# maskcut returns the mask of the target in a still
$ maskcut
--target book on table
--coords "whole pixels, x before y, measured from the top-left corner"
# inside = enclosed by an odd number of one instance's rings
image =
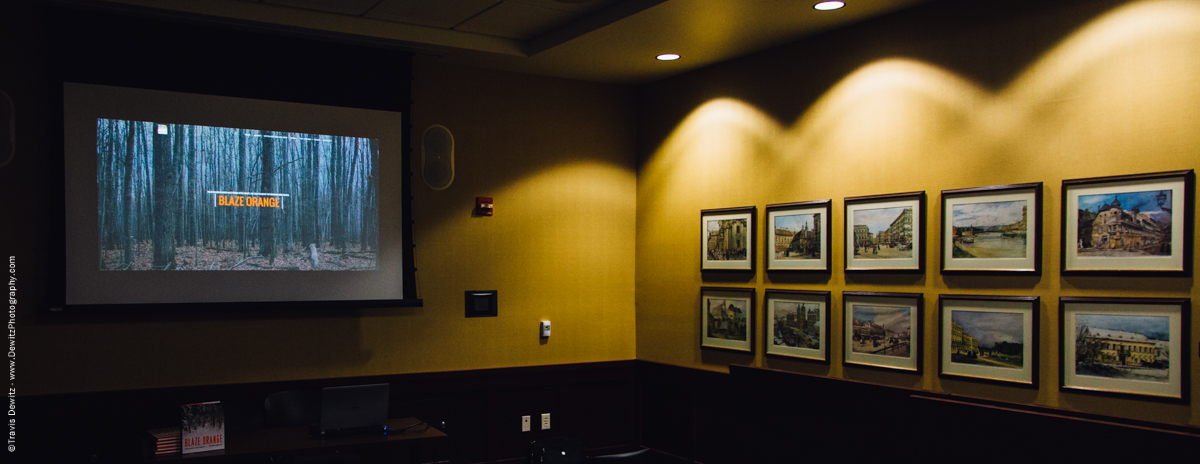
[[[147,430],[151,440],[152,446],[156,455],[163,455],[180,453],[181,441],[181,427],[168,427],[164,428]]]
[[[223,407],[219,401],[202,403],[186,404],[181,406],[181,413],[182,425],[181,429],[182,443],[182,454],[221,450],[225,449],[225,436]]]

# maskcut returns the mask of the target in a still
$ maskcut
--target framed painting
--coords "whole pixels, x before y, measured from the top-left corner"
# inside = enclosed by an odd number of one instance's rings
[[[1041,226],[1042,182],[1025,184],[1005,185],[942,191],[941,228],[941,270],[942,274],[967,273],[1018,273],[1041,274]]]
[[[1081,275],[1134,274],[1192,276],[1192,247],[1194,171],[1186,170],[1135,175],[1067,180],[1063,180],[1061,262],[1063,275],[1077,274]]]
[[[830,291],[814,291],[769,289],[764,292],[764,304],[766,321],[765,354],[770,355],[791,357],[828,363],[828,345],[829,335],[828,331]]]
[[[1067,390],[1142,395],[1183,402],[1189,402],[1189,343],[1187,338],[1190,331],[1189,318],[1191,312],[1189,299],[1061,297],[1059,301],[1059,323],[1062,330],[1060,388]]]
[[[939,376],[964,378],[1013,383],[1036,388],[1038,384],[1038,312],[1040,301],[1037,296],[939,295]]]
[[[920,334],[923,293],[843,292],[844,320],[844,337],[843,364],[859,365],[916,372],[921,371]]]
[[[925,191],[905,193],[845,198],[845,271],[883,271],[922,272],[924,268],[924,223]]]
[[[717,348],[738,351],[753,352],[753,322],[755,290],[751,288],[701,287],[701,308],[703,324],[703,331],[701,339],[701,346],[707,348]]]
[[[807,271],[830,272],[830,200],[815,201],[767,205],[766,210],[766,218],[767,224],[764,228],[764,243],[766,271]]]
[[[701,238],[701,270],[741,270],[754,271],[754,243],[755,225],[757,210],[755,206],[745,207],[701,210],[702,231]]]

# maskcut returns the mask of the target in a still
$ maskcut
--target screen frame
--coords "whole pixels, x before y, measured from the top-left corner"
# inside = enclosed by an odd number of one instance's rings
[[[404,117],[401,113],[260,100],[72,83],[64,83],[64,201],[65,225],[72,232],[64,235],[65,308],[158,304],[203,303],[215,304],[234,303],[361,301],[348,295],[361,294],[377,304],[403,304],[404,238],[398,213],[405,210],[398,187],[391,182],[399,171],[401,137],[391,129],[402,126]],[[216,271],[109,271],[92,262],[98,226],[95,213],[99,199],[94,186],[88,186],[101,169],[91,162],[97,147],[96,121],[105,119],[155,122],[195,126],[228,127],[298,133],[335,135],[377,139],[379,147],[380,196],[378,269],[370,271],[261,272],[243,271],[228,274]]]
[[[44,193],[51,207],[47,243],[47,297],[36,313],[39,321],[115,320],[110,315],[151,313],[159,316],[139,316],[132,320],[208,317],[229,318],[278,311],[297,316],[321,317],[364,308],[407,308],[424,306],[417,294],[412,226],[411,161],[411,105],[412,53],[397,47],[338,38],[291,34],[251,27],[62,7],[54,8],[56,20],[49,24],[43,85],[49,101],[47,124],[51,150],[47,155],[52,171]],[[359,109],[397,112],[404,116],[402,126],[394,129],[401,137],[398,201],[403,205],[399,225],[402,230],[402,298],[304,301],[231,301],[215,303],[66,304],[65,265],[66,212],[62,85],[67,82]],[[333,66],[311,66],[312,57],[331,57],[355,64],[355,73]],[[222,61],[228,67],[196,66],[196,62]],[[138,53],[113,53],[113,50],[134,50]]]

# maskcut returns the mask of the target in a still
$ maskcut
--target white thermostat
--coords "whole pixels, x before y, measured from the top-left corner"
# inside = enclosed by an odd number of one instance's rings
[[[540,336],[544,338],[546,337],[550,337],[551,333],[551,325],[550,321],[540,321]]]

